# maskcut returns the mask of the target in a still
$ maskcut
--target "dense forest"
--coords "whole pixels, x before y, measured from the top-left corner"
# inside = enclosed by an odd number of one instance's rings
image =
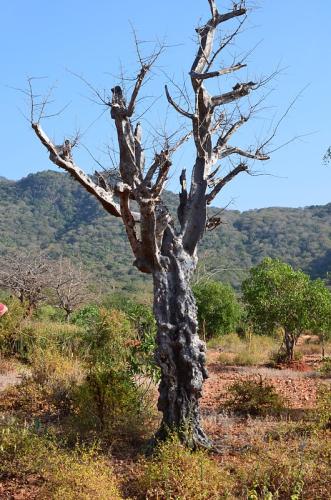
[[[146,286],[144,279],[132,265],[133,259],[121,223],[104,212],[97,202],[67,175],[51,171],[43,171],[14,182],[0,177],[0,229],[2,236],[0,243],[0,254],[19,248],[42,248],[53,257],[61,255],[80,258],[108,288],[123,288],[131,292]],[[218,229],[208,232],[202,243],[200,253],[203,268],[218,270],[217,278],[238,287],[250,268],[258,263],[266,256],[277,257],[297,268],[301,268],[313,277],[324,277],[331,269],[331,203],[324,206],[313,206],[302,208],[268,208],[241,212],[227,209],[221,212],[222,224]],[[169,191],[165,197],[170,210],[175,210],[177,196]],[[211,214],[221,211],[216,208],[210,210]]]

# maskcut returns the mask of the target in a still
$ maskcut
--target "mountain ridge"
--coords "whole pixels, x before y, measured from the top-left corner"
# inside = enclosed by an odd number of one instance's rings
[[[98,280],[102,278],[112,287],[122,287],[133,290],[144,287],[147,279],[132,266],[133,257],[126,239],[125,231],[119,220],[106,213],[93,197],[66,174],[48,170],[29,175],[17,181],[0,178],[0,256],[18,248],[42,248],[55,257],[63,254],[71,257],[79,255]],[[200,245],[199,254],[207,269],[219,269],[217,277],[238,287],[250,268],[258,263],[264,256],[279,257],[297,268],[301,268],[313,277],[325,277],[331,270],[331,203],[298,208],[284,207],[273,207],[245,210],[222,210],[222,226],[206,234]],[[175,213],[178,196],[167,191],[163,198],[171,211]],[[219,208],[212,208],[211,213],[220,212]]]

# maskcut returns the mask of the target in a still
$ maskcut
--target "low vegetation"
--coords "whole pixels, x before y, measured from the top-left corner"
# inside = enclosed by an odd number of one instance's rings
[[[165,499],[169,498],[250,500],[328,498],[330,487],[328,478],[330,472],[331,392],[328,380],[330,347],[328,332],[322,336],[313,331],[300,340],[295,356],[312,357],[318,364],[314,375],[318,388],[315,406],[298,422],[282,422],[283,414],[288,415],[288,402],[269,379],[254,374],[255,365],[263,373],[281,361],[282,330],[273,331],[273,335],[255,334],[246,313],[241,312],[232,323],[223,322],[222,314],[214,319],[212,313],[206,322],[220,320],[224,326],[214,335],[211,330],[206,335],[218,367],[227,371],[249,370],[227,386],[225,399],[215,407],[234,427],[229,446],[223,444],[227,442],[227,426],[222,426],[221,439],[212,452],[192,452],[185,448],[175,436],[157,446],[152,456],[142,455],[158,426],[158,416],[154,410],[159,373],[153,358],[155,323],[150,307],[136,302],[127,296],[116,294],[105,298],[102,305],[90,304],[73,313],[68,322],[62,312],[50,305],[42,304],[30,317],[25,314],[25,305],[13,298],[6,299],[10,312],[0,320],[1,375],[12,371],[21,373],[21,382],[2,391],[0,402],[1,421],[0,438],[0,492],[10,498],[19,491],[24,498],[71,499]],[[238,446],[235,437],[239,431],[234,426],[243,419],[253,429]],[[231,291],[231,300],[237,300]]]
[[[0,427],[0,477],[9,479],[9,492],[11,487],[10,483],[11,479],[14,492],[15,482],[18,482],[25,498],[30,498],[30,494],[37,493],[37,498],[44,499],[59,499],[73,500],[77,499],[88,500],[96,499],[105,500],[111,499],[120,500],[121,496],[118,487],[118,483],[110,466],[92,447],[88,449],[77,447],[69,451],[60,447],[51,436],[40,436],[31,428],[14,423],[10,424],[2,423]]]
[[[273,385],[266,381],[261,376],[258,378],[252,378],[236,382],[228,388],[227,395],[227,399],[223,406],[225,409],[241,414],[255,416],[277,415],[281,410],[285,409],[285,402],[281,396],[276,391]]]

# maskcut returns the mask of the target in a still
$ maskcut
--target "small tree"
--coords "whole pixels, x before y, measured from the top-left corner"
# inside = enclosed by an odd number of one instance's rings
[[[52,274],[52,263],[43,252],[35,253],[19,251],[6,256],[2,258],[2,263],[0,271],[0,287],[10,291],[14,295],[18,298],[21,304],[27,304],[27,314],[31,315],[38,305],[47,299],[46,289],[50,287]]]
[[[236,327],[240,318],[241,312],[240,307],[233,289],[230,285],[224,284],[211,280],[205,280],[194,285],[193,290],[198,310],[198,317],[199,329],[202,333],[204,338],[210,338],[214,336],[224,335],[233,331]]]
[[[53,264],[53,274],[51,288],[53,301],[55,305],[65,311],[67,321],[69,321],[71,315],[77,307],[85,303],[90,299],[91,295],[89,288],[90,281],[88,273],[83,268],[82,264],[75,265],[70,259],[62,258]]]
[[[284,263],[277,259],[266,258],[257,266],[251,269],[249,278],[243,282],[242,289],[244,302],[247,306],[248,317],[252,322],[256,331],[262,334],[273,334],[277,328],[281,327],[284,331],[284,343],[287,359],[293,361],[295,343],[303,330],[309,327],[310,321],[309,301],[308,296],[311,282],[308,276],[301,271],[296,271],[288,264]]]

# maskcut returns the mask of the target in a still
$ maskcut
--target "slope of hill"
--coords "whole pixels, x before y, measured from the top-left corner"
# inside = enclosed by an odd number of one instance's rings
[[[132,265],[133,258],[126,240],[125,232],[119,220],[114,219],[102,210],[98,203],[67,175],[51,171],[45,171],[37,174],[32,174],[16,182],[0,178],[0,255],[19,247],[31,248],[38,247],[46,250],[55,257],[60,254],[71,256],[78,255],[95,274],[97,278],[106,281],[109,287],[119,286],[129,289],[136,289],[145,285],[147,277],[143,277]],[[265,256],[278,257],[288,262],[297,268],[301,268],[315,277],[324,277],[331,268],[331,203],[324,206],[312,206],[304,208],[268,208],[243,212],[227,210],[222,213],[223,224],[214,231],[208,232],[200,248],[200,256],[209,269],[219,269],[218,278],[238,286],[250,267],[256,264]],[[171,193],[165,193],[169,209],[175,210],[177,196]]]

